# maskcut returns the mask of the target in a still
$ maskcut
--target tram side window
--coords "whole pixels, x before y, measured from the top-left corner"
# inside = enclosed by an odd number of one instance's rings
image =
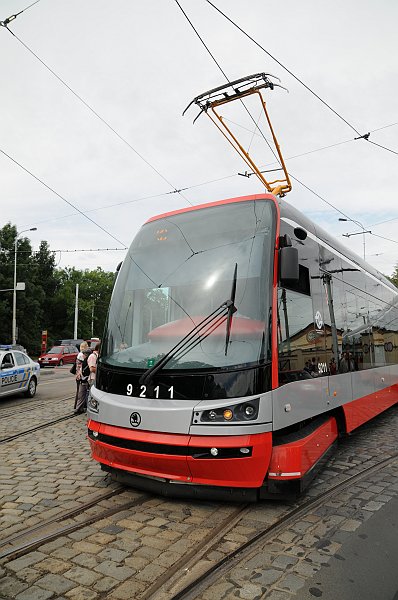
[[[389,317],[386,321],[385,327],[384,340],[384,344],[386,363],[390,365],[393,364],[398,364],[398,309],[394,308],[390,312]]]
[[[323,262],[320,264],[323,270],[321,278],[325,300],[325,330],[327,362],[329,375],[333,376],[339,373],[339,369],[343,354],[343,345],[347,328],[347,303],[344,283],[342,279],[342,263],[340,258],[323,249]]]
[[[369,279],[367,275],[350,263],[343,261],[342,275],[345,283],[347,319],[347,327],[343,337],[343,348],[341,372],[345,372],[344,369],[352,371],[359,371],[373,368],[374,364],[374,359],[372,349],[372,336],[369,316],[370,296],[368,291],[369,283]]]
[[[278,335],[279,375],[280,385],[294,381],[312,377],[316,373],[317,363],[317,342],[321,339],[314,327],[312,301],[311,297],[285,288],[279,288],[278,293]]]
[[[385,355],[385,349],[384,345],[385,343],[384,336],[383,317],[386,310],[386,306],[383,301],[372,297],[369,302],[369,321],[371,326],[370,329],[370,351],[372,355],[373,367],[385,366],[386,362]]]
[[[391,291],[385,288],[384,288],[382,292],[386,307],[379,321],[379,332],[383,333],[385,357],[385,361],[387,365],[398,364],[398,297]]]
[[[374,310],[375,317],[372,321],[372,331],[373,337],[375,366],[380,366],[394,364],[398,364],[398,309],[396,296],[389,290],[380,284],[377,284],[373,286],[377,291],[378,300],[372,297],[372,308],[371,315]]]

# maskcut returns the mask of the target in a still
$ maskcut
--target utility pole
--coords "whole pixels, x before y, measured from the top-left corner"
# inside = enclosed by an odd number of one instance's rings
[[[75,310],[74,329],[74,339],[77,339],[77,335],[78,315],[78,304],[79,288],[79,284],[76,284],[75,303]]]
[[[17,290],[17,244],[19,236],[23,233],[30,231],[35,231],[37,230],[36,226],[16,233],[14,244],[14,274],[13,297],[13,303],[12,326],[12,344],[15,345],[17,340],[16,310],[17,298],[16,294]]]
[[[95,300],[93,296],[92,301],[93,301],[92,305],[91,322],[91,336],[93,339],[94,325],[94,310]]]

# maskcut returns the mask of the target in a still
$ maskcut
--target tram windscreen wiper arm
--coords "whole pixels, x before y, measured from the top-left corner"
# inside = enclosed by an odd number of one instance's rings
[[[235,263],[235,266],[230,299],[228,309],[227,324],[226,329],[225,352],[225,356],[227,355],[229,342],[233,315],[237,310],[235,303],[236,290],[237,278],[237,263]]]
[[[186,352],[190,350],[205,339],[220,325],[223,320],[227,319],[231,301],[227,300],[195,326],[169,351],[154,365],[144,372],[140,379],[140,385],[147,385],[156,373],[160,370],[179,353],[182,352],[179,357],[183,356]]]

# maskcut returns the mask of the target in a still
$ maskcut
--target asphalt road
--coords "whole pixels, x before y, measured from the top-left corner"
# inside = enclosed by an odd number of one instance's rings
[[[75,378],[70,372],[70,365],[65,365],[60,367],[40,369],[40,380],[35,397],[29,401],[33,404],[38,401],[48,400],[52,400],[63,397],[66,397],[74,394],[76,387]],[[17,394],[0,398],[0,408],[16,407],[20,404],[24,404],[28,401],[22,392]]]
[[[398,553],[398,498],[394,497],[361,525],[355,532],[347,533],[339,552],[332,556],[329,563],[323,566],[320,570],[295,597],[295,600],[312,600],[319,597],[323,600],[386,600],[398,600],[398,571],[397,567]]]

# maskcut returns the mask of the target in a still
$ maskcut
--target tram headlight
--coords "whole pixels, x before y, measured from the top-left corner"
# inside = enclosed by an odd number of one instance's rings
[[[195,411],[193,417],[193,424],[200,423],[216,423],[218,424],[230,422],[253,421],[258,418],[260,397],[255,399],[234,405],[226,406],[203,411]]]
[[[99,412],[99,402],[90,394],[89,393],[88,403],[88,407],[90,411],[97,413]]]
[[[249,404],[245,406],[244,411],[245,415],[249,418],[254,414],[255,410],[255,408],[251,405]]]

